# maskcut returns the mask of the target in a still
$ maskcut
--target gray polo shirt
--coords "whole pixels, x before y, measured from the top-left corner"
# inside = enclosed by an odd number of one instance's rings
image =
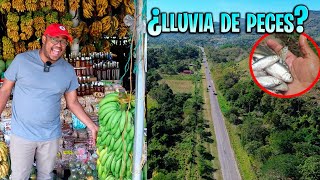
[[[15,58],[5,73],[5,78],[15,83],[13,94],[12,111],[11,133],[32,141],[43,141],[52,140],[61,137],[60,111],[61,97],[66,93],[77,89],[79,85],[75,72],[72,66],[62,58],[50,66],[50,72],[44,72],[44,63],[40,60],[39,49],[18,54]]]

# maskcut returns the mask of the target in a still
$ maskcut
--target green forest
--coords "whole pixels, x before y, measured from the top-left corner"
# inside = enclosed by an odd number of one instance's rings
[[[320,88],[319,83],[309,92],[297,98],[284,99],[272,97],[259,89],[250,76],[248,65],[248,49],[233,45],[224,45],[219,47],[205,46],[205,49],[217,90],[227,102],[227,107],[224,113],[225,119],[235,126],[242,146],[249,155],[251,167],[257,179],[274,180],[278,179],[307,180],[320,179],[320,108],[319,104]],[[197,47],[174,43],[170,45],[158,43],[148,47],[148,55],[147,94],[157,105],[147,109],[148,145],[148,177],[156,180],[175,179],[214,179],[213,174],[218,168],[212,164],[212,160],[216,158],[208,150],[204,144],[213,142],[211,133],[207,131],[208,124],[203,117],[203,102],[202,91],[207,89],[200,84],[201,79],[199,72],[201,65],[201,56]],[[162,78],[168,75],[176,75],[186,69],[193,70],[194,74],[188,76],[192,81],[193,88],[191,93],[174,93],[168,85],[160,82]],[[244,57],[239,60],[239,54]]]
[[[226,61],[221,61],[217,54],[225,52],[225,48],[220,48],[206,47],[205,50],[208,56],[209,61],[213,64],[214,69],[211,70],[215,80],[216,86],[227,101],[229,105],[228,111],[224,115],[228,121],[237,126],[242,145],[252,159],[252,167],[257,175],[258,179],[266,179],[270,180],[283,179],[295,179],[311,180],[320,179],[320,111],[319,100],[320,88],[319,83],[309,92],[304,95],[297,98],[286,99],[276,98],[269,95],[258,88],[254,83],[249,73],[248,66],[248,58],[239,63],[228,59],[234,58],[233,54],[228,55],[224,53]]]
[[[148,177],[157,180],[190,179],[213,179],[213,173],[216,169],[211,162],[214,158],[205,147],[205,143],[212,143],[211,133],[205,130],[208,125],[203,119],[202,108],[203,103],[201,77],[198,72],[201,66],[199,49],[197,47],[185,46],[181,47],[164,45],[160,47],[148,49],[148,62],[147,87],[148,95],[157,102],[157,107],[148,108],[147,114],[148,142]],[[178,93],[174,94],[170,87],[166,84],[160,84],[158,83],[162,76],[168,74],[178,74],[187,69],[192,70],[196,73],[190,75],[186,75],[192,82],[193,88],[192,93]]]

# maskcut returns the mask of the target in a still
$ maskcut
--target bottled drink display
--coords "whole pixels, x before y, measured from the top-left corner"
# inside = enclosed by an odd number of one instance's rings
[[[67,57],[65,56],[66,61],[67,61],[74,67],[80,86],[77,90],[78,90],[78,96],[90,95],[94,92],[104,92],[104,86],[101,80],[120,80],[120,75],[119,62],[113,60],[110,52],[104,53],[106,52],[93,52],[88,54],[71,54]]]

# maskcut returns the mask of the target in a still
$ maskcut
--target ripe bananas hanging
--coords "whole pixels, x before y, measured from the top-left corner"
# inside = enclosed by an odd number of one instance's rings
[[[34,31],[33,26],[32,28],[33,24],[33,20],[31,14],[32,13],[27,13],[27,14],[20,16],[21,21],[20,22],[20,31],[21,29],[20,38],[22,40],[27,40],[33,35]]]
[[[118,36],[119,38],[123,38],[126,37],[128,30],[128,28],[124,26],[120,26],[118,32]]]
[[[70,10],[75,11],[79,8],[80,4],[80,0],[68,0],[69,4],[69,6]]]
[[[38,0],[25,0],[25,6],[27,11],[37,11],[38,7]]]
[[[24,0],[12,0],[12,8],[19,12],[24,12],[26,9],[24,2]]]
[[[6,144],[4,142],[0,142],[0,177],[1,179],[7,177],[9,174],[9,168],[10,170],[9,166],[8,157],[9,156],[8,152],[8,148]]]
[[[105,43],[104,44],[103,48],[104,52],[110,52],[110,47],[111,45],[109,41],[107,40],[103,42]]]
[[[0,3],[0,11],[2,14],[6,14],[6,13],[10,12],[11,7],[11,3],[10,0],[2,0]]]
[[[105,16],[105,17],[101,19],[102,24],[103,28],[102,32],[105,33],[111,28],[111,23],[112,17],[110,16]]]
[[[96,0],[96,10],[98,13],[97,15],[100,17],[104,16],[106,13],[106,11],[108,7],[108,1],[106,0]]]
[[[101,21],[96,21],[92,23],[89,27],[89,32],[91,36],[96,38],[100,38],[102,34],[103,28]]]
[[[71,33],[74,38],[80,38],[84,33],[85,35],[84,30],[87,26],[85,22],[81,21],[83,22],[79,22],[81,23],[76,27],[71,28]]]
[[[83,17],[84,16],[86,18],[91,18],[93,15],[93,13],[95,5],[94,0],[82,0]]]
[[[53,9],[55,9],[60,12],[64,12],[66,8],[65,5],[64,0],[54,0],[52,4]]]
[[[36,40],[32,42],[29,42],[28,45],[28,50],[40,49],[41,47],[40,42]]]
[[[9,12],[7,16],[7,20],[6,24],[7,30],[7,36],[14,42],[18,42],[20,40],[19,33],[18,34],[19,30],[19,26],[18,23],[19,19],[20,19],[18,14],[16,13]]]
[[[131,0],[127,1],[125,0],[124,5],[125,3],[125,10],[126,14],[133,15],[134,15],[135,11],[135,7],[134,2],[130,1]]]
[[[3,52],[2,56],[4,60],[10,60],[14,59],[15,53],[15,51],[13,43],[7,36],[3,36],[2,39],[2,44],[3,48],[2,49],[2,54]]]
[[[118,8],[122,1],[123,0],[110,0],[110,4],[115,8]]]
[[[50,9],[52,5],[52,1],[50,0],[39,0],[39,4],[40,8],[49,7]]]
[[[87,44],[89,45],[85,45],[81,50],[81,53],[89,54],[89,53],[97,51],[96,50],[96,49],[94,45],[92,44]]]
[[[25,42],[23,41],[19,42],[14,44],[16,53],[17,54],[24,52],[27,50],[25,46]]]
[[[34,15],[34,22],[38,22],[36,23],[34,23],[33,26],[36,32],[35,31],[35,35],[37,38],[41,38],[42,35],[45,30],[46,27],[45,16],[43,12],[39,11],[40,12],[36,12],[38,13]]]

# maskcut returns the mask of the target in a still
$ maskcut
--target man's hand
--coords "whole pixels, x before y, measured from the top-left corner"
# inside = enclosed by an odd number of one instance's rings
[[[91,124],[89,124],[91,125],[86,127],[89,128],[89,129],[91,133],[93,144],[95,146],[96,146],[97,134],[99,129],[98,126],[93,123]]]
[[[307,39],[304,35],[300,35],[299,40],[300,51],[303,53],[303,57],[298,57],[291,52],[289,51],[287,54],[286,58],[286,62],[288,65],[291,73],[294,79],[293,82],[288,84],[289,90],[284,94],[286,95],[290,95],[298,93],[304,90],[310,86],[312,82],[316,79],[319,72],[320,65],[320,61],[319,58],[310,47],[307,41]],[[284,47],[277,42],[277,41],[270,39],[267,41],[267,45],[273,50],[277,53]]]

